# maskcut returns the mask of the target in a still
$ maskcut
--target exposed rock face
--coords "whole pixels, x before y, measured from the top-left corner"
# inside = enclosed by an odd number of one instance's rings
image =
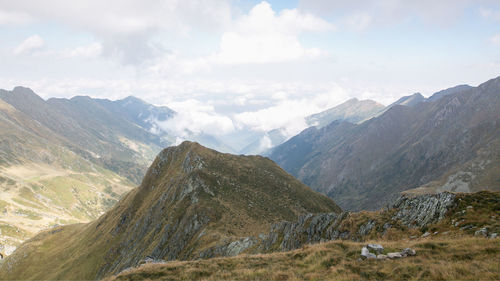
[[[398,199],[391,207],[398,210],[392,219],[401,220],[403,224],[409,227],[421,227],[433,222],[440,220],[444,217],[447,211],[454,203],[455,195],[451,193],[443,192],[445,193],[439,193],[435,195],[427,195],[410,198],[403,196]]]
[[[347,212],[338,213],[308,214],[300,216],[298,220],[293,222],[283,221],[272,225],[269,233],[260,235],[256,237],[250,237],[237,241],[224,243],[212,248],[201,256],[203,258],[220,255],[230,255],[231,244],[236,243],[238,250],[244,251],[251,248],[250,252],[288,251],[299,248],[306,244],[339,239],[347,239],[357,241],[362,241],[374,231],[384,231],[397,224],[408,228],[423,227],[443,219],[448,210],[454,206],[456,195],[449,193],[442,193],[412,197],[402,196],[380,213],[380,217],[388,217],[390,221],[376,221],[372,219],[367,219],[357,225],[352,225],[353,213]],[[379,255],[383,250],[383,246],[376,244],[369,244],[366,248]],[[411,255],[411,251],[401,255]]]

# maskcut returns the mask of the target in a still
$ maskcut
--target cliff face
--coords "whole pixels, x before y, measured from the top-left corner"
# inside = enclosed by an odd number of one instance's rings
[[[347,212],[337,213],[307,214],[301,216],[295,221],[283,221],[272,225],[269,232],[255,237],[246,237],[236,243],[219,245],[210,249],[203,257],[222,256],[232,256],[241,252],[256,253],[263,253],[277,251],[287,251],[300,248],[307,244],[329,241],[337,239],[359,241],[384,238],[390,231],[395,231],[404,236],[408,237],[417,233],[423,234],[430,226],[443,230],[449,231],[454,229],[472,234],[483,228],[489,229],[489,233],[497,233],[500,229],[500,224],[498,218],[490,218],[491,214],[499,210],[500,198],[500,193],[482,192],[468,195],[443,192],[445,193],[423,195],[412,197],[404,195],[381,211],[356,213]],[[456,221],[461,223],[455,225]]]
[[[140,187],[133,190],[104,215],[92,223],[60,227],[40,234],[20,247],[6,262],[0,271],[6,273],[5,278],[36,279],[98,279],[136,265],[143,259],[185,260],[222,255],[236,254],[247,248],[251,241],[240,241],[243,237],[256,236],[269,230],[270,224],[285,220],[292,221],[304,214],[310,213],[341,212],[334,202],[325,196],[313,191],[285,172],[269,159],[258,156],[238,156],[219,153],[194,143],[185,142],[179,146],[167,148],[160,153],[149,169]],[[211,247],[223,244],[228,244],[223,252],[209,252]]]

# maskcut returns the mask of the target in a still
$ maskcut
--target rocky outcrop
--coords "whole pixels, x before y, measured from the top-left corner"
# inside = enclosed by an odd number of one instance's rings
[[[309,244],[340,239],[344,240],[363,241],[375,231],[380,231],[384,232],[396,225],[409,228],[424,227],[430,224],[435,223],[444,218],[447,211],[455,205],[456,194],[446,193],[422,195],[414,197],[402,196],[379,213],[379,217],[388,217],[387,221],[376,220],[371,218],[362,219],[358,224],[352,226],[352,220],[357,220],[358,214],[347,212],[338,213],[308,214],[300,216],[298,220],[293,222],[283,221],[272,225],[269,233],[260,235],[256,237],[248,237],[236,241],[226,242],[203,252],[200,258],[208,258],[216,256],[229,256],[235,253],[246,252],[260,252],[287,251],[299,248],[306,244]],[[382,245],[370,244],[366,248],[381,255]],[[410,255],[411,251],[402,255]],[[376,259],[376,255],[369,256]]]
[[[392,220],[400,220],[406,227],[422,227],[430,223],[432,223],[442,219],[448,210],[454,203],[455,195],[447,192],[443,192],[435,195],[425,195],[412,198],[404,196],[401,197],[389,208],[397,210]]]

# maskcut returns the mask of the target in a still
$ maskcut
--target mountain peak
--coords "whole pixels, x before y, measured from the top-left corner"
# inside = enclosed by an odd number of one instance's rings
[[[284,171],[269,159],[259,156],[241,156],[221,153],[204,147],[195,142],[185,141],[179,145],[166,148],[157,157],[148,171],[140,187],[131,191],[111,210],[96,221],[89,224],[63,227],[59,231],[45,232],[33,240],[38,244],[32,247],[45,247],[51,240],[67,244],[57,250],[48,252],[40,251],[27,252],[28,255],[42,253],[38,260],[54,260],[63,253],[72,258],[63,260],[59,266],[37,274],[38,279],[98,279],[137,264],[148,256],[166,260],[181,260],[198,259],[210,253],[214,256],[225,255],[211,250],[232,241],[237,241],[242,237],[257,236],[268,231],[272,224],[282,221],[293,221],[308,213],[341,213],[340,209],[331,199],[312,190]],[[74,271],[75,266],[79,268],[98,268],[94,270]],[[252,246],[252,244],[236,249],[236,254]],[[61,239],[70,233],[71,239]],[[15,253],[21,255],[22,249]],[[89,256],[98,258],[89,260]]]

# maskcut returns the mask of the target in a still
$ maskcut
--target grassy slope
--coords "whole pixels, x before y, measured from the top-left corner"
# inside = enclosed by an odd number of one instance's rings
[[[108,280],[284,280],[468,280],[500,280],[500,240],[474,237],[474,231],[487,226],[490,233],[500,233],[500,211],[500,192],[479,192],[471,194],[458,194],[456,204],[442,221],[421,229],[407,229],[396,225],[384,234],[380,231],[372,232],[365,242],[335,241],[306,246],[295,251],[252,255],[242,255],[235,257],[193,261],[178,261],[160,264],[147,264],[126,271]],[[417,256],[398,260],[378,261],[374,260],[360,261],[360,249],[368,243],[378,243],[383,245],[386,251],[399,251],[410,246],[417,251]],[[361,212],[352,214],[350,224],[354,226],[369,219],[384,220],[388,219],[380,216],[378,212]],[[411,239],[419,236],[426,231],[437,233],[425,238]]]
[[[98,220],[88,224],[73,225],[50,230],[40,234],[22,245],[7,261],[12,266],[12,270],[7,277],[0,274],[0,278],[39,279],[93,279],[102,267],[107,267],[117,261],[126,265],[128,257],[143,258],[151,253],[155,245],[161,244],[166,232],[157,232],[157,228],[164,229],[167,224],[178,228],[172,231],[185,236],[194,235],[177,256],[186,259],[194,258],[197,252],[225,238],[232,239],[254,235],[268,231],[271,223],[283,220],[295,220],[300,213],[341,211],[329,198],[313,191],[286,173],[269,159],[256,156],[247,157],[222,154],[193,143],[184,143],[179,149],[169,148],[174,154],[163,155],[170,160],[160,165],[162,159],[158,158],[152,165],[141,186],[130,192],[110,211]],[[195,215],[199,217],[207,216],[210,222],[198,233],[184,233],[185,225],[179,226],[179,222],[190,221]],[[180,195],[192,179],[201,179],[213,195],[199,189],[180,199]],[[184,171],[185,159],[194,159],[199,155],[204,164],[202,170]],[[169,198],[165,202],[159,198]]]
[[[409,241],[366,241],[376,243],[381,243],[386,249],[399,250],[409,247],[417,251],[417,256],[398,260],[372,260],[360,261],[360,250],[366,243],[342,241],[335,241],[307,246],[299,250],[261,255],[241,255],[236,257],[182,262],[174,262],[163,264],[146,264],[138,268],[127,271],[107,280],[292,280],[446,280],[500,280],[499,258],[500,250],[500,240],[468,237],[456,238],[439,237],[430,239],[421,239]]]

